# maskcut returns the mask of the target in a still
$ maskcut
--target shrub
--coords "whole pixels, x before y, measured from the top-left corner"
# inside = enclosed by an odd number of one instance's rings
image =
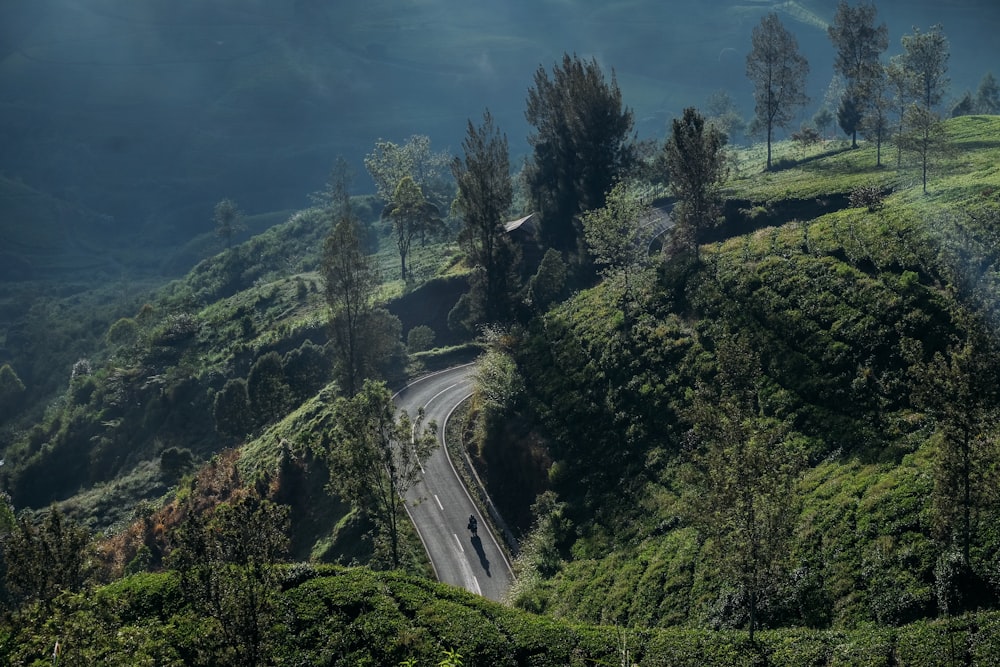
[[[884,201],[887,194],[879,184],[872,183],[855,186],[852,190],[849,197],[849,203],[852,208],[867,208],[868,211],[873,213],[881,210],[884,206]]]
[[[258,425],[272,422],[282,417],[288,407],[291,392],[286,380],[281,357],[277,352],[271,351],[258,358],[252,366],[248,375],[246,384],[250,407]]]
[[[292,391],[296,401],[301,402],[312,396],[324,386],[330,379],[332,363],[325,348],[306,340],[297,348],[287,353],[282,360],[282,364],[285,380]]]
[[[407,338],[407,347],[410,353],[432,349],[435,336],[433,329],[425,325],[420,325],[412,328],[408,333]]]
[[[114,346],[125,346],[133,344],[138,337],[139,327],[135,319],[131,318],[119,318],[108,330],[106,336],[107,342]]]

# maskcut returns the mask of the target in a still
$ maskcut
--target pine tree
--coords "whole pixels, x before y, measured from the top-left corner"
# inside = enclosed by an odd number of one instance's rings
[[[459,191],[453,208],[462,218],[463,226],[458,238],[469,265],[474,268],[477,277],[473,282],[471,309],[477,324],[504,322],[511,314],[513,292],[516,286],[517,275],[514,269],[515,251],[505,231],[504,224],[513,200],[513,184],[511,179],[507,137],[495,127],[492,116],[488,110],[483,114],[483,123],[478,128],[469,120],[463,147],[464,156],[453,161],[452,170]]]
[[[633,113],[623,106],[622,95],[613,72],[609,83],[595,60],[587,62],[564,53],[562,62],[554,67],[551,76],[541,66],[535,73],[533,86],[528,91],[526,118],[536,131],[528,138],[534,152],[525,174],[532,202],[541,216],[540,234],[544,245],[566,251],[576,251],[578,235],[574,222],[577,215],[604,205],[606,193],[632,163],[634,155],[632,144]]]
[[[721,198],[719,189],[727,174],[724,150],[725,138],[714,125],[707,123],[695,108],[686,108],[681,119],[673,119],[665,148],[666,162],[669,184],[676,201],[672,214],[676,224],[675,233],[681,240],[682,244],[698,256],[698,235],[716,224],[721,211]]]

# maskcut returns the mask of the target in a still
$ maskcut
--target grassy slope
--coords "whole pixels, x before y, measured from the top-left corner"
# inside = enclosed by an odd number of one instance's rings
[[[931,465],[934,448],[930,424],[910,407],[899,386],[907,376],[902,342],[911,341],[933,351],[956,329],[950,314],[962,308],[955,294],[985,294],[995,309],[1000,289],[995,281],[999,266],[993,230],[977,222],[977,216],[998,203],[1000,117],[969,117],[948,122],[959,151],[932,171],[928,197],[921,194],[910,170],[874,169],[874,147],[836,153],[778,172],[752,177],[753,165],[729,185],[728,196],[760,203],[828,196],[876,178],[895,189],[880,213],[851,209],[763,230],[704,248],[702,266],[687,281],[687,290],[663,292],[653,308],[660,314],[636,326],[632,350],[618,346],[618,321],[599,289],[579,296],[547,316],[542,348],[553,373],[537,372],[533,401],[542,406],[561,474],[576,458],[581,464],[559,488],[571,499],[570,519],[579,523],[562,542],[556,565],[540,557],[530,543],[528,560],[558,571],[546,579],[529,566],[516,599],[525,607],[579,620],[647,625],[738,623],[717,606],[726,586],[711,575],[711,552],[686,525],[670,462],[681,446],[681,434],[634,407],[655,399],[663,412],[684,405],[684,390],[706,371],[702,338],[729,329],[749,332],[764,354],[775,409],[786,415],[809,444],[814,465],[803,475],[796,554],[800,577],[816,577],[828,617],[797,620],[846,627],[869,621],[892,624],[935,614],[934,565],[942,547],[933,534],[930,517]],[[613,494],[601,496],[595,460],[623,475]],[[981,535],[980,554],[992,569],[997,536],[989,529]],[[627,434],[647,428],[649,440],[632,440]]]

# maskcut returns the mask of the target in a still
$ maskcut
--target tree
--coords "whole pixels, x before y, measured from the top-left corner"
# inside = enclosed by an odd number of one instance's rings
[[[259,425],[265,425],[280,420],[291,406],[292,392],[286,381],[281,357],[277,352],[272,350],[262,355],[255,360],[248,374],[246,384],[249,405],[254,422]]]
[[[243,216],[237,205],[233,200],[227,198],[220,201],[215,205],[213,220],[215,227],[216,236],[224,240],[227,249],[231,248],[233,237],[246,229],[242,222]]]
[[[536,131],[528,137],[534,152],[525,174],[532,202],[541,216],[540,233],[544,245],[562,250],[575,250],[579,234],[573,222],[579,213],[604,206],[606,194],[633,161],[633,150],[630,142],[633,125],[633,113],[623,106],[621,93],[614,72],[608,83],[595,59],[586,63],[576,56],[564,55],[561,64],[554,66],[551,78],[542,66],[535,73],[533,86],[528,90],[526,118]]]
[[[944,124],[937,114],[921,105],[913,104],[906,111],[904,121],[905,129],[897,135],[896,140],[902,152],[914,155],[921,170],[922,186],[923,194],[927,193],[928,174],[931,166],[936,159],[947,156],[951,153],[951,148]]]
[[[312,396],[324,386],[329,380],[330,359],[325,348],[306,340],[297,348],[286,353],[282,359],[282,365],[285,379],[296,402],[300,403]]]
[[[975,104],[971,92],[966,91],[962,98],[952,107],[950,114],[952,118],[963,116],[971,115],[975,113]]]
[[[430,138],[425,135],[412,135],[401,145],[382,139],[377,141],[372,152],[367,155],[364,160],[365,167],[375,184],[377,193],[386,204],[392,203],[396,189],[405,176],[409,176],[431,200],[439,208],[449,200],[449,187],[445,178],[452,157],[445,151],[432,152]]]
[[[979,536],[981,514],[995,506],[997,480],[995,462],[1000,451],[995,433],[1000,420],[1000,393],[996,381],[999,373],[1000,347],[994,333],[984,317],[974,314],[969,317],[962,316],[961,336],[942,352],[937,352],[927,361],[919,361],[911,367],[915,403],[931,416],[936,427],[934,457],[934,487],[932,505],[936,533],[949,548],[939,558],[935,571],[935,585],[940,610],[947,614],[971,610],[991,601],[992,594],[983,574],[983,563],[978,563],[973,548]]]
[[[330,310],[331,337],[337,361],[337,377],[342,391],[349,396],[354,395],[360,387],[365,372],[364,325],[371,312],[374,294],[380,282],[375,264],[362,248],[359,224],[350,207],[346,173],[335,176],[331,185],[332,195],[328,210],[332,223],[332,230],[324,242],[321,270],[326,300]]]
[[[388,539],[392,568],[398,568],[402,563],[399,543],[401,522],[404,518],[405,495],[418,479],[421,464],[437,445],[436,427],[432,422],[427,429],[421,429],[422,413],[412,423],[404,410],[397,417],[391,394],[383,383],[367,380],[359,393],[351,398],[340,398],[335,404],[332,430],[327,434],[330,470],[330,490],[368,513]]]
[[[463,147],[464,157],[455,159],[452,164],[452,172],[458,188],[454,209],[462,218],[463,226],[459,236],[459,242],[466,256],[468,264],[481,274],[475,284],[480,287],[474,299],[477,303],[472,309],[483,314],[480,323],[501,322],[510,317],[512,296],[516,275],[513,270],[513,261],[516,255],[504,227],[505,220],[513,200],[513,184],[511,179],[507,138],[494,125],[492,116],[488,110],[483,114],[483,123],[477,128],[469,121]]]
[[[6,567],[6,588],[15,603],[38,601],[46,607],[63,591],[77,592],[83,589],[89,579],[93,567],[91,538],[86,528],[66,516],[56,507],[51,507],[37,525],[30,515],[24,514],[17,519],[3,543],[3,560]]]
[[[762,18],[761,23],[753,29],[751,50],[747,57],[746,73],[754,86],[755,110],[755,126],[765,131],[767,144],[767,170],[772,167],[772,141],[774,129],[787,127],[794,117],[794,110],[806,104],[808,100],[805,90],[806,77],[809,70],[808,62],[799,52],[796,38],[783,26],[776,13],[772,13]]]
[[[911,102],[914,85],[912,75],[903,65],[902,54],[891,58],[885,70],[889,89],[891,93],[891,102],[897,121],[895,133],[898,138],[903,132],[905,122],[906,110]],[[901,167],[902,161],[902,145],[897,142],[897,168]]]
[[[824,107],[816,112],[812,118],[812,122],[822,135],[826,135],[834,120],[833,115],[828,108]]]
[[[266,646],[275,618],[281,571],[275,566],[287,554],[289,509],[249,493],[215,508],[210,514],[194,513],[189,506],[186,519],[173,534],[175,547],[171,554],[171,565],[181,572],[182,589],[187,598],[205,614],[217,622],[232,653],[226,662],[233,665],[266,665]]]
[[[391,201],[383,210],[383,217],[389,217],[393,223],[393,230],[400,259],[401,277],[405,282],[410,277],[406,263],[412,242],[415,237],[431,228],[435,222],[440,220],[437,207],[426,201],[420,187],[408,174],[398,183]]]
[[[903,48],[900,64],[909,74],[913,87],[913,93],[925,110],[931,111],[941,102],[948,87],[949,81],[947,74],[949,55],[949,44],[941,25],[937,23],[927,33],[922,33],[917,27],[913,27],[913,34],[903,36],[901,41]]]
[[[975,108],[977,113],[984,114],[996,114],[1000,113],[1000,86],[994,76],[991,72],[987,72],[981,81],[977,90],[975,101]]]
[[[238,437],[244,436],[253,428],[254,418],[251,411],[246,381],[242,378],[228,379],[221,391],[214,396],[213,413],[217,432]]]
[[[928,362],[916,364],[910,372],[916,381],[914,395],[918,403],[934,418],[940,437],[937,450],[934,502],[940,532],[951,542],[958,545],[964,563],[971,564],[971,549],[975,532],[974,519],[987,500],[990,484],[986,479],[998,453],[997,442],[992,434],[1000,421],[1000,393],[996,380],[999,372],[1000,346],[985,322],[973,320],[962,339],[952,344],[943,352],[936,352]]]
[[[788,436],[788,428],[774,416],[768,416],[760,401],[762,374],[759,359],[746,341],[727,337],[719,340],[716,349],[719,377],[718,388],[699,385],[690,414],[693,424],[685,478],[688,485],[689,508],[694,521],[710,539],[724,577],[736,583],[738,598],[743,600],[751,643],[759,623],[760,612],[768,593],[776,588],[785,574],[796,513],[795,483],[805,463],[804,452]]]
[[[837,116],[838,124],[845,134],[852,137],[852,148],[857,148],[856,138],[858,129],[862,119],[862,112],[860,103],[853,95],[845,95],[842,99],[839,107],[837,111]]]
[[[543,312],[553,303],[562,299],[565,295],[567,268],[560,253],[550,247],[544,254],[537,270],[528,283],[528,297],[531,306],[539,312]]]
[[[587,212],[583,216],[584,235],[589,249],[602,274],[613,286],[619,297],[619,302],[625,317],[626,326],[630,324],[633,303],[637,292],[643,290],[648,280],[650,228],[649,223],[651,209],[630,193],[624,183],[617,183],[609,193],[604,207]]]
[[[879,65],[877,74],[867,80],[861,92],[862,98],[866,101],[864,113],[861,124],[865,138],[876,143],[877,166],[881,166],[882,145],[891,132],[889,113],[893,102],[890,89],[891,85],[886,66]]]
[[[841,122],[841,126],[852,138],[852,148],[857,146],[857,135],[860,125],[864,97],[863,92],[869,88],[871,78],[878,77],[881,68],[880,57],[888,45],[888,30],[885,23],[875,26],[877,11],[873,3],[863,1],[853,8],[844,0],[840,0],[834,19],[828,29],[828,35],[836,50],[834,69],[845,78],[847,85],[847,98],[858,110],[857,122],[850,124],[850,131]]]
[[[698,256],[698,234],[716,224],[721,211],[720,186],[727,176],[727,171],[724,150],[725,138],[721,131],[711,124],[706,124],[704,118],[693,108],[684,109],[682,118],[673,120],[665,148],[669,185],[677,201],[672,212],[676,224],[675,232],[684,244]]]
[[[711,94],[706,102],[705,109],[708,122],[718,128],[723,134],[727,143],[733,143],[735,138],[744,132],[746,128],[746,122],[740,114],[739,109],[730,95],[725,90],[720,90]]]

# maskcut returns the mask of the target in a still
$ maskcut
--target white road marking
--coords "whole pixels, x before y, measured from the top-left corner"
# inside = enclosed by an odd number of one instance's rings
[[[460,538],[455,534],[453,532],[453,536],[454,536],[460,552],[464,554],[464,549],[462,546]]]
[[[443,506],[441,502],[436,494],[434,494],[435,501],[436,501],[438,505],[440,510],[443,511]]]
[[[482,596],[482,592],[477,578],[473,574],[472,578],[472,582],[474,587],[474,592],[478,595]]]
[[[451,385],[440,391],[428,400],[423,406],[425,410],[435,400],[442,395],[446,393],[456,387],[462,384],[466,384],[466,381],[461,381]]]

